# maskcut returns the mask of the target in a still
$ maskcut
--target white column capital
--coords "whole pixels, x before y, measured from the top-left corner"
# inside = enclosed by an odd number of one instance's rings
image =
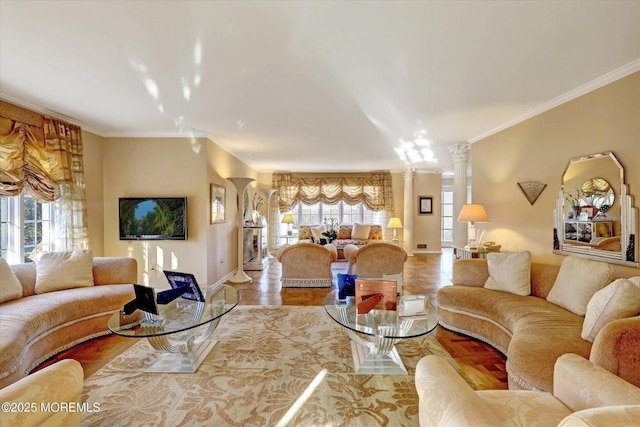
[[[403,170],[403,176],[405,181],[408,180],[412,180],[415,174],[415,168],[407,168]]]
[[[468,159],[470,151],[470,143],[458,143],[453,145],[449,146],[449,150],[452,159],[454,163],[460,162],[465,163]]]

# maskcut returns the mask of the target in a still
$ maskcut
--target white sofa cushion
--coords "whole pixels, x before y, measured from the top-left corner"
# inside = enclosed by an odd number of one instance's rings
[[[16,299],[22,298],[23,294],[23,289],[19,280],[7,262],[4,258],[0,258],[0,303]]]
[[[322,238],[327,238],[321,234],[325,232],[325,228],[324,225],[319,226],[311,227],[311,232],[312,236],[316,242],[318,241]]]
[[[36,274],[35,293],[38,294],[60,290],[73,288],[93,286],[93,254],[91,250],[72,250],[74,251],[50,252],[44,253],[40,259],[36,262]]]
[[[366,225],[355,223],[352,230],[352,234],[351,238],[353,239],[357,239],[364,240],[369,238],[369,234],[371,229],[371,225]]]
[[[593,342],[597,334],[604,326],[612,321],[624,318],[635,316],[640,313],[640,276],[629,279],[618,279],[594,294],[587,306],[581,337],[588,341]]]
[[[586,308],[588,303],[594,294],[611,282],[611,276],[613,272],[613,267],[609,264],[585,259],[573,256],[566,257],[561,266],[553,286],[547,297],[547,301],[564,308],[578,315],[583,316],[586,314]]]
[[[532,257],[530,251],[524,251],[520,252],[512,252],[490,253],[487,256],[488,271],[490,276],[485,282],[484,287],[493,290],[507,292],[518,295],[526,296],[531,294],[531,261]]]

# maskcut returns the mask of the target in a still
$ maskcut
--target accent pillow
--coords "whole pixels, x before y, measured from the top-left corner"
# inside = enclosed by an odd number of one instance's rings
[[[23,289],[19,280],[7,262],[4,258],[0,258],[0,303],[6,302],[12,300],[21,298],[23,295]]]
[[[44,253],[40,259],[36,263],[36,273],[35,294],[40,294],[60,290],[81,287],[89,287],[94,285],[93,278],[93,254],[91,250],[72,250],[74,251],[52,252]]]
[[[371,226],[355,223],[352,230],[352,239],[363,240],[365,240],[369,238],[369,234],[370,232]]]
[[[563,261],[553,286],[547,297],[547,301],[564,308],[578,315],[583,316],[586,314],[586,308],[588,303],[594,294],[611,282],[611,276],[613,272],[612,266],[606,263],[588,260],[573,256],[569,256]]]
[[[488,271],[490,276],[485,282],[484,287],[488,289],[526,296],[531,294],[531,253],[527,251],[509,252],[491,253],[487,254]]]
[[[388,274],[383,274],[383,280],[396,281],[397,285],[397,293],[401,295],[402,295],[403,276],[401,272],[400,273]]]
[[[337,273],[338,281],[338,286],[339,290],[338,295],[338,299],[344,299],[348,296],[355,296],[355,280],[358,276],[354,274],[349,274]]]
[[[600,330],[608,323],[615,320],[636,316],[640,313],[640,276],[627,279],[617,279],[609,285],[595,293],[587,305],[586,313],[581,336],[585,340],[593,342]]]
[[[327,238],[321,234],[326,231],[324,225],[320,225],[322,226],[311,227],[311,230],[312,236],[316,242],[320,240],[322,238]]]

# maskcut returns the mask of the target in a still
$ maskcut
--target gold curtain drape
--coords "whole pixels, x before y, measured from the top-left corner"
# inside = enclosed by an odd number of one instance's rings
[[[46,116],[44,123],[44,132],[47,151],[53,160],[50,167],[51,173],[56,183],[55,192],[55,209],[56,239],[55,248],[59,250],[88,249],[88,233],[86,203],[83,160],[83,147],[80,128],[76,126]]]
[[[389,171],[381,171],[364,174],[327,174],[323,175],[305,174],[294,174],[290,172],[274,172],[272,178],[273,188],[278,189],[280,211],[285,212],[291,210],[294,205],[299,202],[310,204],[321,202],[332,204],[342,201],[348,204],[364,203],[370,210],[393,212],[393,202],[391,176]]]
[[[35,200],[44,203],[55,202],[56,241],[54,246],[56,250],[84,249],[88,247],[88,240],[83,162],[83,148],[80,128],[71,124],[35,113],[2,101],[0,105],[0,196],[15,196],[26,190]]]

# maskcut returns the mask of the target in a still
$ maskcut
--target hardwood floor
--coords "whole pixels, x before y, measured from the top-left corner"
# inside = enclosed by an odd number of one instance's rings
[[[468,376],[475,381],[479,389],[507,389],[507,376],[504,356],[490,346],[472,338],[449,331],[439,326],[434,333],[439,342],[458,363]],[[246,272],[254,280],[250,283],[233,285],[239,289],[243,305],[320,305],[331,304],[336,300],[337,288],[334,282],[333,288],[281,288],[279,281],[280,275],[280,264],[272,258],[264,271]],[[425,294],[434,300],[438,289],[450,283],[453,258],[451,249],[444,249],[442,255],[424,255],[409,257],[404,270],[404,291],[413,294]],[[137,340],[111,335],[85,342],[59,354],[41,365],[37,369],[51,364],[60,359],[72,358],[82,363],[86,378],[104,366],[136,342]],[[347,271],[347,262],[336,262],[333,267],[334,273]]]

